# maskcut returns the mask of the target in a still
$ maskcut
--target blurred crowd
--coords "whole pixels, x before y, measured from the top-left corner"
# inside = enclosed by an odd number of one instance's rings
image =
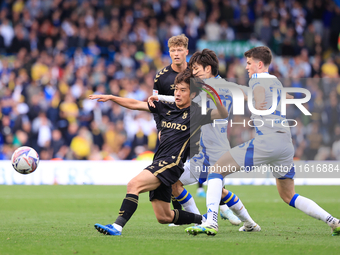
[[[15,148],[25,145],[31,146],[39,152],[41,159],[138,159],[151,158],[157,146],[157,137],[155,125],[152,115],[145,112],[130,111],[110,102],[100,103],[86,99],[91,93],[106,93],[143,100],[152,94],[153,79],[157,71],[171,63],[168,53],[167,41],[171,36],[183,33],[189,38],[189,55],[196,51],[198,41],[255,41],[270,47],[274,54],[273,63],[270,67],[270,72],[280,78],[285,86],[302,87],[311,91],[312,99],[305,105],[313,116],[304,116],[298,109],[291,107],[287,109],[288,117],[295,118],[298,124],[292,130],[296,153],[295,157],[301,159],[340,159],[340,109],[339,100],[340,92],[338,38],[340,31],[340,7],[336,5],[337,1],[325,0],[285,1],[245,0],[139,0],[1,0],[0,8],[0,159],[9,159]],[[248,80],[245,68],[245,60],[231,55],[218,54],[220,63],[219,72],[221,76],[246,85]],[[249,127],[242,128],[230,128],[228,132],[232,147],[242,143],[255,135]]]

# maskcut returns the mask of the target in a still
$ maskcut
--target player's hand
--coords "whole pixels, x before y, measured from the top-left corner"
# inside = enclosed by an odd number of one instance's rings
[[[294,96],[287,93],[286,94],[286,99],[294,99]]]
[[[267,102],[263,102],[261,103],[258,105],[257,105],[256,109],[259,110],[268,110],[266,108]]]
[[[111,95],[96,95],[92,94],[94,95],[89,95],[89,99],[93,100],[98,99],[98,102],[105,102],[111,99]]]
[[[155,106],[153,102],[154,101],[158,101],[158,96],[157,95],[153,95],[148,98],[148,103],[151,107],[155,108]]]

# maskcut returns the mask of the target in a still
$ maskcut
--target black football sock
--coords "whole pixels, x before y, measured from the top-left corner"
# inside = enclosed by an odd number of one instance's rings
[[[172,202],[173,208],[178,210],[182,210],[182,206],[181,205],[173,195],[172,197]]]
[[[124,226],[134,213],[136,211],[138,203],[138,196],[133,194],[126,194],[126,196],[122,203],[119,213],[119,215],[115,222],[115,224],[117,224],[123,227],[125,227]]]
[[[172,222],[177,225],[189,224],[193,223],[200,224],[202,223],[202,215],[200,215],[188,212],[181,210],[174,209],[174,218]]]

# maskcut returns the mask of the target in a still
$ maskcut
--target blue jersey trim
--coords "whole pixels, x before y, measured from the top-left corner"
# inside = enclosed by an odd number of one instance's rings
[[[208,174],[208,167],[211,165],[209,161],[209,156],[207,154],[207,150],[205,145],[204,145],[202,137],[201,136],[200,143],[200,144],[202,148],[203,158],[204,158],[203,163],[203,167],[199,177],[199,183],[204,183],[206,181]]]
[[[252,167],[254,164],[253,160],[254,154],[254,144],[253,146],[254,137],[250,142],[246,152],[245,159],[245,167]]]
[[[294,177],[296,172],[295,171],[295,165],[294,165],[285,176],[278,178],[281,179],[293,179]]]

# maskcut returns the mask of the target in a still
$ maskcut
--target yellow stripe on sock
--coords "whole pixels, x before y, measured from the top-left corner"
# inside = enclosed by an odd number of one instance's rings
[[[188,191],[185,196],[183,198],[179,199],[176,200],[180,202],[184,200],[185,200],[189,193]]]
[[[226,204],[227,203],[233,198],[234,194],[233,192],[232,194],[224,203]]]

